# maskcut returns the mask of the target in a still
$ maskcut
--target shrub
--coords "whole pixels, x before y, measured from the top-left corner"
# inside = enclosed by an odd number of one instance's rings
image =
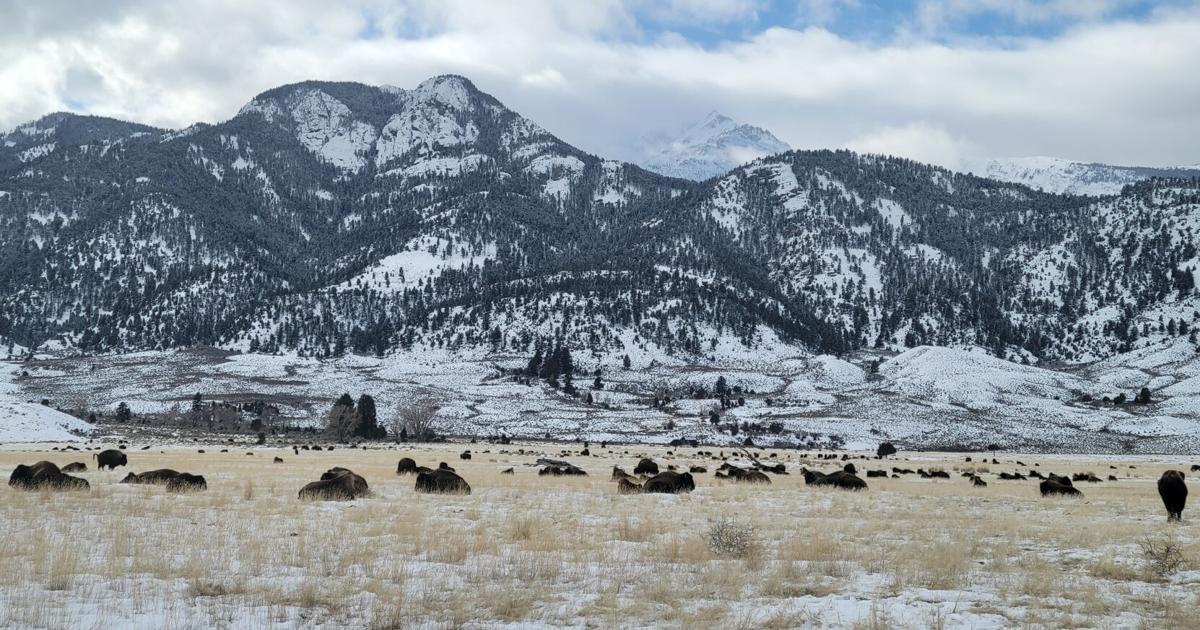
[[[1139,543],[1145,563],[1145,568],[1149,574],[1159,579],[1164,579],[1178,571],[1185,562],[1181,547],[1174,541],[1170,539],[1158,540],[1148,538]]]
[[[709,529],[708,538],[709,548],[718,555],[737,558],[746,558],[757,552],[759,548],[757,532],[752,526],[740,524],[730,519],[720,519],[712,524]]]

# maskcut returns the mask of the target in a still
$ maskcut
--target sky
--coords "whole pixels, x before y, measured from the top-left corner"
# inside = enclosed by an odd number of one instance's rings
[[[104,115],[170,128],[228,119],[257,94],[275,86],[309,79],[338,80],[411,87],[436,74],[457,73],[570,143],[603,156],[630,158],[639,137],[699,120],[711,109],[768,129],[796,148],[842,148],[899,155],[956,168],[969,158],[1040,155],[1119,164],[1160,166],[1200,164],[1200,0],[898,0],[890,3],[861,0],[354,0],[192,0],[186,3],[155,0],[0,0],[0,130],[58,111]]]

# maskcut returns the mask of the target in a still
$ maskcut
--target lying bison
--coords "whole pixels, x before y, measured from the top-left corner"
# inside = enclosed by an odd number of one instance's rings
[[[180,473],[169,480],[166,484],[166,491],[178,493],[189,492],[194,492],[207,490],[206,480],[203,476],[186,473]]]
[[[620,477],[617,482],[618,494],[633,494],[640,493],[644,490],[641,485],[631,480],[633,477]]]
[[[451,470],[440,468],[432,471],[419,473],[416,478],[415,487],[416,492],[446,494],[470,494],[471,489],[468,483],[461,477]]]
[[[98,462],[98,469],[110,468],[110,470],[114,470],[118,466],[126,466],[128,461],[125,453],[119,450],[111,449],[93,454],[93,458]]]
[[[41,461],[31,466],[19,465],[15,468],[10,476],[9,485],[15,489],[28,490],[87,490],[90,486],[86,480],[62,473],[56,465],[47,461]]]
[[[643,458],[638,463],[633,472],[634,475],[649,475],[651,476],[659,474],[659,467],[657,463],[652,460],[647,458]]]
[[[350,500],[369,495],[369,488],[365,479],[349,470],[344,468],[333,468],[323,474],[320,480],[305,485],[299,492],[299,499],[320,500]]]
[[[561,464],[548,466],[539,470],[539,476],[544,476],[548,475],[557,476],[583,476],[587,475],[586,471],[576,466],[569,464]]]
[[[771,484],[770,478],[762,472],[757,470],[748,470],[726,463],[721,466],[715,475],[718,478],[727,479],[742,483],[762,483]]]
[[[1051,474],[1039,483],[1039,488],[1040,492],[1043,497],[1055,495],[1064,496],[1082,496],[1082,493],[1074,487],[1070,478]]]
[[[650,493],[669,493],[673,494],[685,492],[690,492],[695,489],[694,479],[690,473],[678,473],[671,471],[664,471],[646,480],[642,487],[643,492]]]
[[[426,467],[418,466],[412,458],[405,457],[399,460],[396,472],[397,475],[419,474],[420,472],[432,470]]]
[[[830,486],[848,490],[864,490],[868,489],[867,483],[863,480],[855,475],[842,470],[827,474],[802,468],[802,473],[805,479],[806,485],[821,486]]]
[[[1168,522],[1175,521],[1181,521],[1181,515],[1186,503],[1188,491],[1184,479],[1184,473],[1178,470],[1168,470],[1163,473],[1158,482],[1158,491],[1168,514]]]
[[[65,473],[71,473],[86,472],[87,468],[86,464],[81,462],[74,462],[66,465],[61,468],[61,471]]]
[[[181,474],[177,471],[170,469],[158,469],[139,474],[131,472],[120,482],[127,484],[140,484],[163,485],[167,484],[173,479]]]

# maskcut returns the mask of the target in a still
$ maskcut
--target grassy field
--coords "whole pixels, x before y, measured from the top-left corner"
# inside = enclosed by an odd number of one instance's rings
[[[623,447],[567,457],[590,472],[588,477],[538,477],[533,451],[555,457],[577,445],[478,445],[320,452],[230,446],[229,454],[174,446],[131,451],[129,468],[82,474],[92,484],[90,493],[22,492],[0,487],[0,627],[78,628],[337,627],[567,627],[892,628],[1005,627],[1200,628],[1200,545],[1194,505],[1179,524],[1168,524],[1153,483],[1165,467],[1189,469],[1191,462],[1161,458],[1095,458],[1001,455],[999,464],[965,463],[961,455],[903,453],[895,462],[856,461],[862,475],[867,467],[943,468],[951,480],[869,479],[870,491],[858,493],[804,486],[800,465],[830,472],[842,463],[810,460],[797,452],[778,452],[793,475],[774,475],[771,486],[744,486],[712,478],[716,463],[686,449]],[[608,475],[614,463],[631,470],[642,452],[665,464],[709,466],[691,495],[618,495]],[[302,485],[339,464],[367,477],[375,496],[347,503],[300,502],[295,495]],[[427,466],[446,460],[472,484],[470,497],[415,494],[412,477],[395,476],[396,461],[405,455]],[[996,473],[1029,469],[1036,462],[1041,472],[1115,474],[1120,481],[1080,485],[1084,499],[1042,499],[1034,481],[999,481]],[[161,488],[117,484],[126,473],[163,467],[205,475],[208,492],[170,496]],[[89,452],[0,451],[0,470],[6,476],[17,463],[91,461]],[[990,484],[976,489],[956,473],[972,466]],[[1176,553],[1182,564],[1165,570],[1156,566]],[[457,458],[465,447],[476,452],[471,462]]]

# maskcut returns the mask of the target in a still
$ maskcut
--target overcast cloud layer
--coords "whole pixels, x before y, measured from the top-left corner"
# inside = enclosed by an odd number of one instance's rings
[[[797,148],[844,148],[896,154],[955,167],[961,157],[1045,155],[1121,164],[1163,165],[1200,163],[1200,8],[1193,2],[1152,7],[1135,17],[1121,14],[1122,0],[915,0],[907,15],[885,19],[889,30],[852,34],[855,15],[880,17],[867,0],[804,0],[780,5],[751,0],[532,0],[510,1],[439,0],[354,2],[202,0],[176,4],[147,0],[95,2],[0,0],[0,130],[58,110],[104,115],[171,128],[229,118],[251,97],[274,86],[309,79],[344,80],[409,87],[434,74],[457,73],[575,145],[603,155],[627,157],[631,138],[700,117],[711,108],[764,127]],[[989,18],[1029,27],[1026,34],[981,33],[976,25]]]

